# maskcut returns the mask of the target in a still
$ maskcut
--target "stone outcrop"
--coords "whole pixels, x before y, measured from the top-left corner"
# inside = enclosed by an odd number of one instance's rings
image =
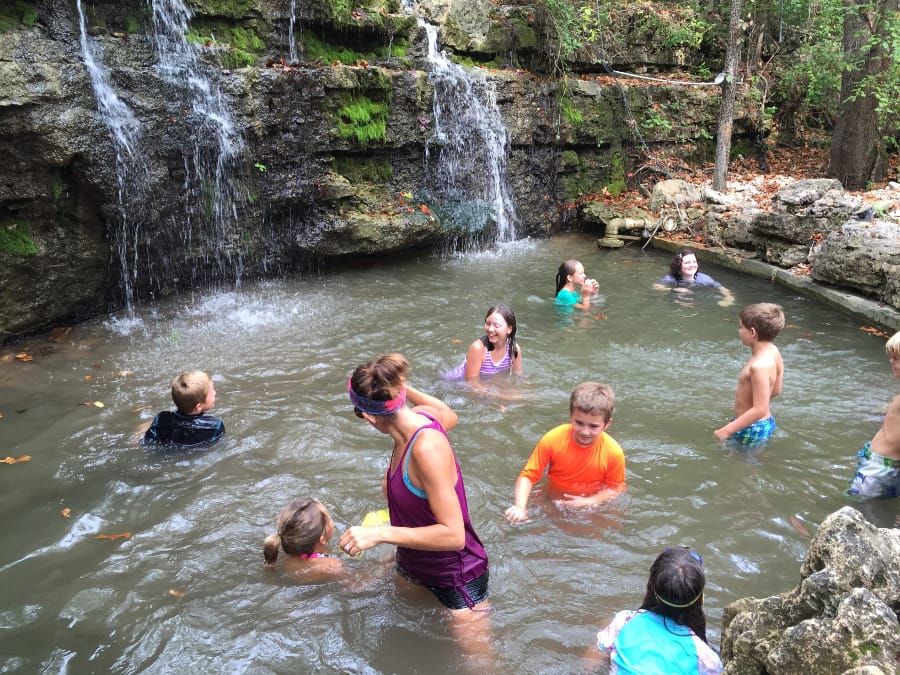
[[[194,0],[187,38],[196,57],[188,76],[160,66],[154,8],[179,6],[182,0],[96,0],[82,3],[89,44],[114,94],[133,115],[141,137],[133,155],[123,153],[100,111],[80,46],[80,19],[72,0],[41,0],[0,8],[7,25],[19,23],[0,38],[0,151],[9,159],[0,170],[0,340],[140,300],[229,279],[277,275],[346,258],[416,248],[450,247],[491,240],[496,226],[491,210],[460,216],[438,198],[441,171],[434,167],[444,142],[437,134],[426,29],[392,0],[353,8],[352,3],[257,0]],[[645,141],[674,152],[715,124],[718,88],[674,88],[596,76],[598,55],[584,50],[570,59],[569,76],[560,79],[553,21],[544,5],[500,5],[479,0],[425,0],[418,5],[423,19],[437,26],[439,45],[467,64],[471,76],[492,92],[507,137],[506,178],[517,221],[517,236],[546,236],[565,225],[566,204],[609,185],[622,189],[627,172],[643,159],[643,150],[629,129],[641,127]],[[661,43],[645,24],[631,41],[628,26],[639,26],[624,12],[607,40],[613,65],[624,67],[633,55],[637,70],[664,72],[695,58]],[[202,85],[215,94],[229,119],[223,126],[196,101]],[[734,128],[739,135],[753,126],[740,100]],[[229,154],[217,163],[223,129]],[[702,137],[695,147],[712,148]]]
[[[743,675],[759,674],[778,675],[835,675],[846,673],[893,675],[900,662],[900,566],[900,529],[878,529],[852,507],[845,507],[826,518],[811,542],[809,551],[800,569],[800,581],[795,589],[777,596],[763,599],[746,598],[725,607],[723,619],[722,652],[726,674]]]

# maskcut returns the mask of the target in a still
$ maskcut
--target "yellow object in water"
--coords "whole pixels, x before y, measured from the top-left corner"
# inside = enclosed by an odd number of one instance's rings
[[[390,518],[388,509],[379,509],[381,510],[371,511],[367,513],[362,522],[362,526],[371,527],[391,524],[390,523]]]

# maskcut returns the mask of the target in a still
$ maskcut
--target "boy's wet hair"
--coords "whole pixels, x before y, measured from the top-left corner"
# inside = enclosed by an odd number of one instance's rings
[[[279,550],[283,550],[287,555],[299,555],[312,553],[326,526],[326,519],[322,503],[315,499],[293,500],[276,518],[276,525],[277,533],[266,538],[264,542],[264,558],[267,565],[273,564],[277,559]]]
[[[758,338],[763,341],[772,342],[784,327],[785,323],[785,316],[781,306],[773,303],[756,303],[744,307],[739,314],[740,324],[749,329],[755,329]]]
[[[702,564],[689,548],[682,546],[676,546],[667,549],[657,557],[651,567],[645,597],[640,609],[648,610],[682,626],[687,626],[706,643],[706,622],[703,607],[703,593],[705,585],[705,576]],[[668,630],[678,632],[674,626]]]
[[[605,384],[596,382],[583,382],[575,387],[570,396],[570,414],[576,410],[588,414],[601,415],[607,423],[612,417],[616,402],[615,395],[611,387]]]
[[[186,414],[192,413],[196,405],[204,403],[212,385],[212,380],[208,374],[200,370],[184,371],[173,380],[171,394],[174,402],[179,412]]]
[[[897,331],[887,342],[885,346],[885,350],[888,355],[895,358],[900,358],[900,331]]]

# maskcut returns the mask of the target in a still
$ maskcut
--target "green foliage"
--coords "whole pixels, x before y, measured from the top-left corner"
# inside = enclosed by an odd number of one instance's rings
[[[617,152],[612,155],[610,181],[606,187],[607,192],[612,196],[616,196],[624,192],[627,188],[625,177],[624,161],[621,153]]]
[[[126,19],[126,25],[125,29],[127,33],[132,34],[136,34],[139,30],[139,23],[137,17],[133,15],[129,15]]]
[[[29,256],[33,256],[37,254],[37,248],[33,239],[30,225],[20,221],[13,221],[7,218],[0,222],[0,254],[24,257]]]
[[[386,137],[386,129],[389,107],[387,102],[376,102],[365,96],[360,95],[351,97],[341,106],[338,116],[338,131],[341,138],[355,138],[359,145],[365,146],[378,141],[383,142]]]
[[[384,184],[388,183],[393,175],[393,167],[389,160],[384,158],[349,156],[334,157],[333,164],[334,169],[353,184],[365,183]],[[414,196],[410,194],[404,199],[411,200]]]
[[[698,49],[709,32],[716,27],[689,7],[671,7],[664,13],[657,11],[652,7],[638,9],[639,24],[654,34],[654,41],[666,48],[679,48]]]
[[[267,167],[263,164],[259,162],[255,162],[253,166],[261,173],[266,173],[267,171]]]
[[[409,46],[408,40],[404,38],[396,38],[391,42],[390,47],[386,45],[369,52],[354,51],[344,46],[336,46],[307,32],[304,36],[304,55],[307,60],[314,60],[318,59],[327,64],[338,62],[348,65],[352,65],[362,62],[371,62],[386,59],[390,57],[402,58],[406,56]]]
[[[223,67],[234,69],[253,65],[256,61],[256,54],[265,50],[266,46],[264,41],[252,30],[238,26],[230,26],[218,24],[204,24],[189,32],[184,36],[188,42],[220,54],[220,60]]]
[[[564,119],[566,119],[570,124],[577,125],[582,123],[584,119],[583,114],[578,108],[576,108],[572,100],[567,96],[562,96],[559,101],[560,111]]]
[[[662,129],[667,131],[672,130],[674,126],[672,122],[664,116],[664,107],[659,104],[652,104],[647,110],[644,118],[640,125],[647,130],[656,129]]]
[[[33,27],[37,22],[37,15],[34,2],[28,2],[24,0],[15,0],[15,2],[5,2],[0,8],[0,33],[7,32],[20,27]]]
[[[237,19],[245,16],[255,8],[255,0],[193,0],[197,7],[198,13],[206,15],[233,18]]]

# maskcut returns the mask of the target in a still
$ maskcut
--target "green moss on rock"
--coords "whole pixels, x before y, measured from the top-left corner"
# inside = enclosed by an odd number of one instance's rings
[[[15,0],[15,2],[7,2],[0,4],[0,33],[8,32],[20,27],[33,27],[37,22],[37,14],[34,2],[28,2],[24,0]]]
[[[30,225],[20,221],[5,220],[0,222],[0,254],[23,257],[32,256],[37,255],[37,248],[33,239]]]
[[[362,95],[352,95],[346,97],[338,113],[338,131],[341,138],[354,138],[360,146],[366,146],[372,143],[385,141],[389,105],[387,101],[378,102]]]

